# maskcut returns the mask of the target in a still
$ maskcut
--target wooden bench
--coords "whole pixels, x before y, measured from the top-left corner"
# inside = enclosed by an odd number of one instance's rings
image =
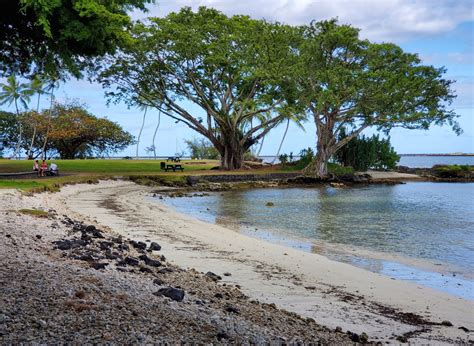
[[[184,171],[184,167],[180,164],[166,164],[165,162],[161,162],[160,165],[161,170],[167,171],[171,170],[174,172],[178,170],[183,171]]]
[[[180,157],[176,157],[178,156],[174,157],[168,157],[166,161],[179,162],[181,161]]]

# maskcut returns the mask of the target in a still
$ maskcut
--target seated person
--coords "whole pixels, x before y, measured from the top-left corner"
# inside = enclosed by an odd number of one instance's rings
[[[43,158],[39,171],[39,176],[45,176],[45,171],[48,169],[46,161]]]
[[[33,171],[38,172],[38,176],[39,175],[39,171],[40,167],[39,169],[39,164],[38,160],[35,160],[33,167]]]
[[[51,175],[58,175],[58,167],[53,161],[50,165],[49,170]]]

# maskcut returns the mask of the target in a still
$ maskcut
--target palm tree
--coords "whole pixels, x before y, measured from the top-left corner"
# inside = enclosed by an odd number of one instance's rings
[[[289,126],[291,121],[292,121],[299,127],[304,131],[304,128],[301,122],[305,120],[300,116],[294,117],[295,116],[291,117],[288,117],[287,120],[286,127],[283,136],[276,154],[272,162],[270,163],[274,164],[276,160],[279,156],[281,149],[285,139],[288,132]]]
[[[13,157],[18,154],[18,158],[20,158],[20,151],[22,139],[22,130],[23,132],[20,116],[20,111],[19,104],[21,104],[25,110],[28,108],[28,104],[31,93],[28,85],[24,83],[20,83],[15,76],[16,75],[12,75],[7,78],[7,83],[1,83],[0,102],[1,105],[8,103],[9,107],[13,103],[15,107],[19,129],[18,142],[15,150],[12,156]]]
[[[156,158],[156,150],[155,141],[156,135],[160,125],[161,114],[161,110],[159,108],[158,117],[158,122],[156,127],[154,133],[152,141],[152,145],[154,156],[155,160]]]
[[[142,123],[137,139],[136,154],[137,159],[138,157],[139,149],[139,145],[141,136],[145,123],[146,116],[148,107],[149,106],[141,104],[143,105],[139,105],[139,109],[144,111]]]
[[[49,135],[51,129],[50,126],[52,118],[52,113],[54,101],[54,92],[55,88],[59,87],[58,83],[59,83],[57,78],[51,78],[53,79],[49,79],[47,84],[45,88],[45,93],[49,92],[50,100],[50,107],[48,113],[48,124],[44,141],[42,150],[43,154],[43,158],[46,159],[46,152]]]
[[[40,77],[36,76],[36,77],[32,79],[30,83],[29,88],[31,90],[32,94],[37,94],[37,100],[36,113],[39,113],[40,100],[42,93],[43,95],[46,91],[44,87],[44,83],[42,79]],[[28,156],[29,158],[32,154],[34,144],[37,130],[36,122],[33,126],[33,132],[29,149],[27,157]]]

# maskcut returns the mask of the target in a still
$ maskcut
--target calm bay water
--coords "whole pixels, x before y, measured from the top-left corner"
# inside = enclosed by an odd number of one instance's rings
[[[431,168],[432,166],[440,164],[445,165],[474,165],[474,156],[445,156],[439,155],[441,156],[401,156],[400,160],[397,165],[404,166],[415,168]]]
[[[249,235],[307,251],[314,252],[370,270],[401,279],[413,281],[470,299],[474,299],[473,287],[474,269],[474,184],[416,182],[392,186],[370,186],[342,189],[328,187],[312,188],[285,188],[255,189],[214,193],[206,197],[165,198],[165,203],[182,212],[209,222],[220,223]],[[274,202],[274,207],[266,206],[267,202]]]
[[[412,168],[430,168],[436,165],[474,165],[474,156],[470,156],[464,155],[465,156],[443,155],[430,156],[414,155],[401,155],[400,160],[397,165],[402,166],[406,166]],[[274,156],[261,156],[264,162],[271,163],[277,163],[280,161]],[[299,159],[299,156],[295,156],[295,160]]]

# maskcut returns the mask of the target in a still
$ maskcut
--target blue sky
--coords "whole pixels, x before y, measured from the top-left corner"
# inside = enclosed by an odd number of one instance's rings
[[[470,0],[321,0],[243,0],[239,1],[219,0],[180,0],[174,1],[158,0],[156,5],[150,6],[149,14],[133,13],[133,18],[140,19],[146,16],[163,16],[184,6],[195,8],[202,6],[214,7],[229,15],[236,14],[246,14],[256,18],[262,18],[293,24],[305,24],[314,19],[318,20],[337,17],[341,23],[351,24],[361,29],[361,36],[377,42],[394,42],[407,51],[419,54],[425,64],[444,66],[448,69],[447,77],[456,81],[454,88],[458,96],[453,105],[454,110],[461,116],[458,120],[465,133],[457,137],[448,127],[434,127],[427,131],[395,129],[391,133],[392,144],[399,153],[431,153],[474,152],[474,2]],[[142,113],[136,109],[128,109],[124,104],[107,106],[102,88],[98,85],[83,81],[71,80],[61,86],[57,93],[58,100],[76,99],[87,104],[89,109],[93,114],[106,117],[121,124],[127,130],[136,136],[141,123]],[[183,125],[178,125],[163,116],[156,142],[158,155],[169,155],[187,149],[183,140],[198,136]],[[316,138],[314,126],[308,121],[305,132],[292,125],[282,151],[298,153],[302,148],[314,147]],[[139,153],[145,155],[145,147],[150,146],[158,115],[156,110],[149,110]],[[262,151],[262,155],[275,155],[284,130],[282,126],[273,131],[265,141]],[[125,150],[121,155],[134,155],[136,149],[132,147]],[[370,134],[374,131],[369,129],[365,133]]]

